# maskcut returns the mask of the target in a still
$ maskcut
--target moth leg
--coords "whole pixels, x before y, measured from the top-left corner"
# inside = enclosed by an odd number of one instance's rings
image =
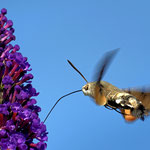
[[[104,107],[110,110],[112,110],[114,109],[107,105],[103,105],[106,106]]]
[[[116,110],[119,109],[115,107],[108,104],[106,104],[105,107],[106,108],[110,110],[114,110],[119,113],[123,115],[128,115],[123,113],[123,112]]]

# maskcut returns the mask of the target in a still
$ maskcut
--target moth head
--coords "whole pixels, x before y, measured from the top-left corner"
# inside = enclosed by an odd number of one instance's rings
[[[84,95],[89,96],[93,98],[95,98],[95,94],[96,82],[90,82],[88,83],[82,87],[82,91]]]

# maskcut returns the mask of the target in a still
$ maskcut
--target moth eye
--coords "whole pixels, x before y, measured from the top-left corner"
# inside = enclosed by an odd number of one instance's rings
[[[89,88],[89,86],[87,85],[83,88],[87,91]]]

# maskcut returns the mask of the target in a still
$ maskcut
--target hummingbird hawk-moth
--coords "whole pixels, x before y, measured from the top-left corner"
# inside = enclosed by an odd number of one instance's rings
[[[109,65],[117,53],[119,49],[117,49],[107,52],[97,67],[98,73],[96,73],[94,82],[88,82],[85,78],[76,68],[68,59],[69,64],[82,76],[87,83],[87,84],[82,87],[82,91],[84,95],[92,97],[97,105],[101,105],[106,107],[106,108],[114,110],[122,114],[125,120],[130,122],[134,121],[139,118],[143,120],[148,115],[150,111],[150,92],[140,89],[134,90],[136,89],[120,89],[113,85],[107,82],[102,80],[103,77]]]
[[[150,90],[138,89],[120,89],[113,85],[107,82],[102,80],[103,77],[106,72],[107,69],[113,59],[119,50],[120,49],[116,49],[106,53],[103,57],[103,59],[98,63],[97,68],[96,67],[97,72],[94,77],[95,82],[88,82],[81,72],[68,60],[67,60],[70,65],[78,72],[87,83],[87,84],[82,87],[82,90],[78,90],[70,93],[63,96],[57,101],[48,114],[44,121],[45,122],[49,115],[52,111],[58,102],[64,97],[72,94],[78,92],[82,91],[85,96],[89,96],[92,97],[97,105],[104,106],[108,109],[114,110],[123,115],[124,119],[129,122],[135,121],[135,120],[139,119],[144,120],[145,116],[148,116],[150,111]]]

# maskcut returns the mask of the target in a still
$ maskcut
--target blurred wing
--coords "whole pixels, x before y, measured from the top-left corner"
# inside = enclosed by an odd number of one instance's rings
[[[134,96],[140,101],[141,101],[147,111],[150,111],[150,88],[144,88],[142,89],[125,89],[124,91]]]
[[[123,89],[124,91],[132,95],[138,99],[140,101],[141,101],[145,108],[147,112],[146,116],[147,114],[148,116],[148,112],[150,112],[150,88],[147,88],[143,89],[145,88],[141,89],[143,88],[139,89],[132,89],[128,88],[130,89]],[[124,114],[128,114],[127,115],[123,115],[125,120],[129,122],[135,121],[137,118],[131,115],[131,111],[128,109],[123,109],[120,111]]]
[[[119,50],[120,49],[117,49],[110,51],[105,54],[103,58],[98,64],[96,67],[96,70],[98,70],[94,76],[94,81],[96,81],[96,85],[94,90],[95,92],[95,96],[96,104],[101,105],[105,105],[107,102],[106,98],[103,91],[103,87],[100,83],[100,82],[106,71],[111,62]]]
[[[101,59],[99,63],[98,61],[98,65],[96,66],[96,70],[98,70],[94,76],[94,81],[96,81],[96,85],[94,90],[95,92],[95,96],[96,104],[101,105],[105,105],[107,102],[106,98],[103,91],[103,87],[100,83],[100,82],[106,71],[111,62],[119,50],[120,49],[116,49],[111,51],[110,51],[105,54],[102,60]]]
[[[99,83],[104,75],[108,67],[115,56],[119,50],[119,48],[114,50],[113,50],[106,53],[103,58],[101,61],[100,59],[100,63],[99,61],[97,67],[96,65],[96,69],[97,71],[98,69],[98,73],[96,70],[96,73],[94,76],[94,81],[98,81],[96,82]]]
[[[100,89],[100,87],[95,87],[94,92],[95,90],[95,100],[97,105],[105,105],[107,102],[106,98],[104,94],[103,90]]]

